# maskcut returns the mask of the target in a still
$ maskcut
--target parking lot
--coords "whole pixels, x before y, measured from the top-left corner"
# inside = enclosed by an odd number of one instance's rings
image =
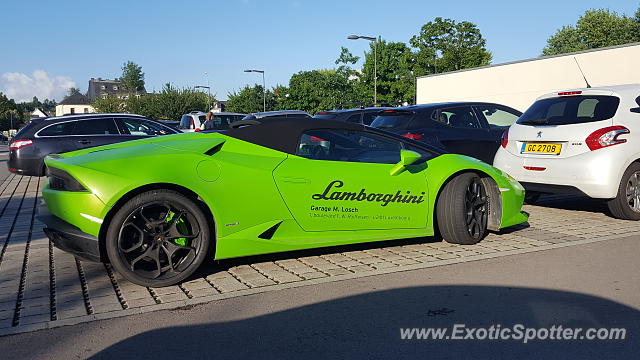
[[[208,261],[195,276],[180,285],[157,289],[146,288],[129,283],[112,270],[109,265],[81,261],[53,247],[42,231],[42,224],[37,220],[35,211],[40,200],[39,190],[46,178],[9,175],[0,186],[0,334],[5,335],[173,308],[281,289],[350,279],[539,251],[552,251],[557,248],[595,242],[619,239],[636,233],[640,228],[640,223],[616,220],[602,213],[605,207],[597,201],[575,197],[548,196],[542,199],[539,206],[525,206],[524,210],[531,213],[529,224],[491,235],[475,246],[459,246],[427,239],[404,240],[229,260],[220,262]]]

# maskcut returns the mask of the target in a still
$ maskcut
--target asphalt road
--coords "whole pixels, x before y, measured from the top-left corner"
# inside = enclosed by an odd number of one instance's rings
[[[442,358],[589,359],[636,358],[640,350],[640,262],[636,261],[640,250],[640,238],[634,237],[485,260],[302,287],[234,298],[183,309],[161,311],[0,338],[3,357],[9,359],[116,358],[133,357],[145,359],[207,358],[303,358],[307,359],[396,358]],[[566,327],[626,327],[628,337],[622,341],[536,341],[526,344],[515,341],[446,340],[400,340],[400,327],[449,327],[454,324],[479,326],[523,324],[528,327],[559,325]]]

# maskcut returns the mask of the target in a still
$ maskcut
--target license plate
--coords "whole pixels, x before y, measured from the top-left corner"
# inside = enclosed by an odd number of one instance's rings
[[[553,143],[524,143],[521,152],[524,153],[550,154],[558,155],[560,153],[562,145]]]

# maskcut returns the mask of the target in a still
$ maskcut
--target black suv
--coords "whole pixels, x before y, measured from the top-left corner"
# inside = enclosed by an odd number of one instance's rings
[[[9,171],[20,175],[37,176],[45,175],[44,157],[53,153],[62,153],[91,147],[161,135],[182,133],[180,131],[139,115],[127,114],[82,114],[40,119],[36,118],[32,120],[15,135],[9,146],[9,159],[7,163]]]
[[[357,123],[365,125],[370,125],[380,112],[390,108],[380,107],[369,107],[367,108],[362,108],[346,109],[326,111],[319,112],[314,115],[313,118],[324,119],[329,119]]]
[[[523,114],[519,111],[501,104],[473,102],[451,102],[410,106],[384,110],[378,116],[372,123],[371,126],[405,136],[435,146],[448,152],[474,157],[492,165],[496,151],[501,143],[502,134]]]

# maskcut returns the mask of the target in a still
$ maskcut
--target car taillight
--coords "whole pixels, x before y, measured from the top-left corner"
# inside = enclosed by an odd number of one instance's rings
[[[19,139],[21,140],[16,140],[11,142],[9,146],[10,149],[19,149],[33,144],[34,143],[30,140],[26,139]]]
[[[623,126],[610,126],[595,131],[587,137],[585,141],[590,150],[595,150],[606,147],[618,144],[624,143],[628,140],[624,139],[618,139],[618,136],[631,133],[629,129]]]
[[[508,144],[508,136],[509,128],[502,133],[501,140],[501,146],[505,149]]]
[[[419,140],[425,135],[421,133],[405,133],[407,134],[403,134],[402,136],[415,140]]]
[[[523,166],[524,169],[532,171],[543,171],[547,169],[544,167],[539,167],[527,166]]]

